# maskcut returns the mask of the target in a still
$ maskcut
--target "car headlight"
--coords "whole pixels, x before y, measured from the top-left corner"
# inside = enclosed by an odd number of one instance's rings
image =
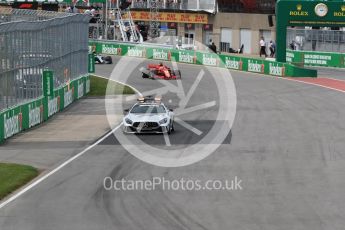
[[[131,120],[128,118],[126,118],[125,121],[127,124],[132,124],[133,123],[132,120]]]
[[[165,118],[161,120],[160,119],[159,124],[164,124],[168,122],[168,120],[169,119]]]

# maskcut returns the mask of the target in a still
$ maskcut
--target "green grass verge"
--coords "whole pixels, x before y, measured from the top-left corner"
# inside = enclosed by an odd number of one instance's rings
[[[116,82],[110,81],[106,79],[91,75],[90,78],[90,92],[87,96],[104,96],[106,95],[107,87],[109,87],[110,91],[109,89],[108,95],[114,95],[131,94],[135,94],[135,91],[131,88],[125,85]]]
[[[14,164],[2,163],[0,163],[0,200],[6,196],[20,187],[27,183],[34,178],[39,174],[38,170],[30,166]]]

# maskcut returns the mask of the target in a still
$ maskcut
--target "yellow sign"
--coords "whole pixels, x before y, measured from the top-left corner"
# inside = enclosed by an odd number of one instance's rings
[[[337,12],[334,12],[334,16],[337,17],[345,17],[345,5],[342,5],[341,7],[341,11]]]
[[[203,24],[208,24],[208,18],[207,14],[201,14],[181,13],[177,13],[159,12],[158,15],[159,21],[164,22],[188,23]],[[134,21],[150,21],[150,12],[138,11],[131,11],[132,17]],[[127,15],[124,15],[123,18],[126,18]]]
[[[290,11],[289,15],[292,16],[308,16],[308,11],[302,11],[302,5],[300,4],[299,3],[296,7],[297,10],[295,11]]]

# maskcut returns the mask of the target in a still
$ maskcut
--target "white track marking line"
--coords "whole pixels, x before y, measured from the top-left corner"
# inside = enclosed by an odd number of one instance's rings
[[[203,132],[201,131],[196,128],[195,128],[181,119],[177,117],[175,117],[175,121],[187,129],[188,129],[196,134],[200,136]]]
[[[96,142],[79,153],[66,161],[51,171],[39,178],[37,180],[30,184],[26,186],[18,192],[0,204],[0,209],[4,207],[24,194],[45,180],[49,177],[61,170],[64,167],[81,156],[96,146],[101,142],[107,138],[122,126],[122,122],[120,124],[110,131],[100,139]]]
[[[319,77],[325,79],[329,79],[338,81],[345,82],[345,79],[340,79],[328,77]]]
[[[206,103],[195,106],[188,108],[187,108],[180,110],[177,109],[176,111],[176,115],[178,116],[188,113],[194,112],[200,110],[206,109],[212,107],[216,105],[216,101],[212,101],[207,103]]]
[[[307,82],[301,80],[295,79],[291,79],[281,78],[283,79],[296,82],[307,84],[320,87],[336,91],[340,92],[345,93],[345,90],[342,90],[326,86],[320,85],[315,83]]]
[[[171,144],[169,136],[167,133],[163,133],[164,138],[166,145],[167,146],[171,146]]]

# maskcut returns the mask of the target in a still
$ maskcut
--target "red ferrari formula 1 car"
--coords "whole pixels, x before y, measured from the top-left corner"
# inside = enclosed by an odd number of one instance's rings
[[[173,70],[170,68],[161,63],[159,64],[149,64],[146,69],[145,67],[140,68],[140,70],[142,73],[142,77],[145,78],[157,79],[172,80],[181,79],[181,74],[180,70]]]

